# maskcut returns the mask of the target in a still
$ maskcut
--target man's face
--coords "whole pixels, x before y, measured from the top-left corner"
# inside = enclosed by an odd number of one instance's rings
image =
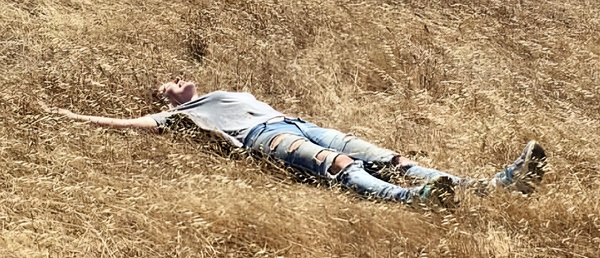
[[[192,82],[188,82],[178,79],[173,82],[170,82],[163,85],[164,94],[169,100],[173,106],[176,106],[187,102],[191,100],[196,94],[196,85]]]

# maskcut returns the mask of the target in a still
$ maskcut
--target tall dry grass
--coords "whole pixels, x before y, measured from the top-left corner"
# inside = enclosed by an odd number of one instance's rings
[[[173,257],[418,257],[600,257],[600,175],[599,171],[600,119],[600,3],[591,0],[427,1],[386,0],[364,1],[189,0],[161,1],[150,0],[98,1],[72,0],[22,1],[0,0],[0,229],[0,256],[7,257]],[[426,165],[462,176],[489,177],[516,157],[527,140],[536,138],[546,146],[551,165],[541,188],[528,198],[501,191],[484,198],[461,192],[461,206],[452,212],[363,199],[341,188],[305,183],[279,169],[243,157],[219,153],[210,146],[169,135],[153,135],[144,131],[107,129],[43,113],[37,99],[80,113],[119,117],[136,117],[158,112],[167,108],[152,90],[159,84],[180,75],[197,82],[202,92],[215,90],[248,91],[282,111],[319,124],[355,134],[391,149],[396,149]]]

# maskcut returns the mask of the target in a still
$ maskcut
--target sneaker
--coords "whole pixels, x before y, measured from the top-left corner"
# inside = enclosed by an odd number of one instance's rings
[[[449,177],[445,176],[438,176],[428,181],[423,187],[418,190],[418,195],[420,199],[442,207],[451,207],[455,205],[454,198],[455,191],[453,181]]]
[[[525,147],[520,157],[516,159],[513,163],[505,169],[505,171],[497,174],[491,183],[494,186],[507,188],[519,191],[526,194],[534,191],[536,185],[540,183],[545,173],[544,168],[546,165],[546,155],[544,150],[538,142],[532,140]]]

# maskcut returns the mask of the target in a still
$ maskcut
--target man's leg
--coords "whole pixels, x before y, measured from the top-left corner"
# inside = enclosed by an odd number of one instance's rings
[[[374,167],[374,169],[367,168],[367,170],[377,171],[378,168],[386,166],[398,168],[398,170],[403,172],[403,175],[430,180],[442,176],[448,177],[456,184],[460,183],[464,180],[459,177],[433,169],[418,166],[416,162],[403,157],[396,152],[375,145],[348,134],[343,133],[333,129],[323,128],[317,126],[311,123],[301,122],[297,122],[298,127],[301,128],[307,138],[317,144],[326,148],[332,149],[356,159],[366,162],[366,167]]]
[[[363,169],[361,161],[356,161],[347,155],[323,147],[315,144],[304,137],[287,133],[283,133],[272,132],[264,135],[259,135],[251,148],[256,151],[260,151],[265,154],[281,160],[289,166],[311,172],[316,176],[337,180],[347,187],[353,189],[361,194],[372,195],[385,199],[396,201],[408,202],[412,201],[413,196],[418,196],[423,187],[408,188],[404,188],[389,183],[374,177],[368,173]]]
[[[453,183],[469,187],[476,187],[478,192],[488,187],[488,181],[481,179],[465,179],[443,172],[433,169],[418,166],[416,162],[405,158],[393,151],[379,147],[351,135],[342,133],[334,129],[322,128],[316,125],[302,121],[295,121],[294,123],[310,141],[326,148],[332,149],[349,156],[353,159],[358,159],[367,163],[367,171],[377,172],[369,167],[374,166],[389,166],[398,168],[404,175],[422,178],[430,180],[442,177],[450,178]],[[544,167],[546,163],[546,156],[544,150],[538,142],[534,141],[530,141],[524,149],[520,157],[511,165],[506,170],[499,173],[493,178],[490,185],[494,188],[506,188],[523,192],[524,193],[529,193],[533,191],[536,185],[540,183],[544,173]]]

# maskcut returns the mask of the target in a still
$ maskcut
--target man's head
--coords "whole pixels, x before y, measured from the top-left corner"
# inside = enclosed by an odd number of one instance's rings
[[[173,81],[167,83],[160,86],[159,90],[170,102],[174,107],[187,102],[194,99],[198,97],[195,84],[192,82],[187,82],[178,78]]]

